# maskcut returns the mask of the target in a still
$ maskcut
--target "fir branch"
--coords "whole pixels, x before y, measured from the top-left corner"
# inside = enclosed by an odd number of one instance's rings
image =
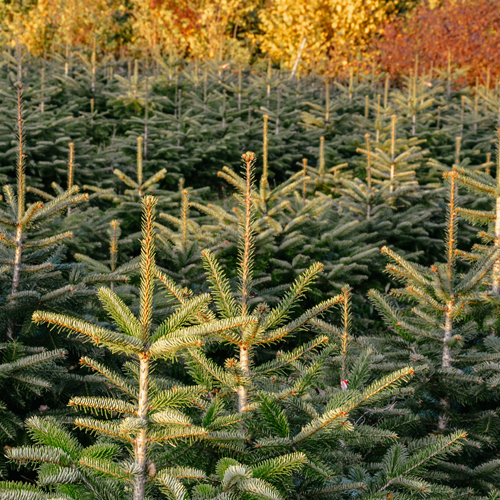
[[[136,354],[141,352],[142,346],[141,342],[136,338],[126,335],[120,334],[78,319],[54,313],[35,311],[33,314],[32,319],[35,324],[40,323],[46,323],[61,331],[67,331],[70,333],[76,333],[84,338],[88,338],[97,345],[101,344],[106,346],[114,352],[121,352],[131,354]]]

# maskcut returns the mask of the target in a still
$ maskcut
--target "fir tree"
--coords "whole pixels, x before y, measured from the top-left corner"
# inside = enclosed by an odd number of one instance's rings
[[[120,243],[129,243],[131,240],[120,241],[120,222],[116,220],[112,220],[108,231],[109,239],[109,258],[106,262],[99,261],[81,253],[74,253],[75,259],[87,265],[89,271],[83,280],[87,283],[109,282],[111,291],[115,292],[115,283],[123,283],[128,281],[127,273],[137,268],[136,258],[118,267],[118,256]]]
[[[184,489],[178,478],[194,477],[189,469],[156,470],[154,454],[160,450],[163,443],[208,436],[211,432],[191,424],[189,417],[176,408],[194,403],[203,391],[200,387],[169,388],[152,377],[154,360],[172,357],[180,349],[193,345],[201,345],[203,338],[254,322],[253,318],[243,315],[234,318],[218,320],[211,319],[207,308],[209,297],[205,294],[189,300],[153,331],[153,296],[156,271],[154,253],[154,208],[157,201],[151,197],[144,197],[143,233],[141,259],[140,315],[137,319],[119,297],[107,288],[100,288],[99,297],[103,305],[117,325],[118,331],[108,329],[64,315],[40,311],[34,312],[33,319],[36,323],[45,323],[77,335],[118,355],[126,355],[136,362],[127,364],[128,378],[90,358],[82,358],[81,363],[97,372],[113,386],[121,398],[74,397],[68,405],[99,414],[108,415],[121,414],[122,418],[101,419],[82,417],[75,420],[76,426],[103,437],[94,445],[84,448],[56,420],[33,418],[28,423],[28,427],[39,446],[27,446],[9,450],[10,459],[43,464],[39,472],[41,484],[59,484],[76,486],[62,486],[61,494],[65,491],[102,498],[119,498],[132,490],[134,499],[145,499],[147,483],[150,477],[159,483],[160,488],[172,492]],[[208,315],[209,321],[195,325],[197,319]],[[133,461],[127,459],[126,449],[132,453]],[[121,443],[120,447],[109,442],[110,438]],[[195,472],[200,479],[204,479],[204,473]]]
[[[486,244],[492,242],[495,249],[500,248],[500,197],[498,191],[498,187],[500,180],[500,154],[498,154],[496,172],[497,178],[495,179],[487,173],[467,165],[457,165],[455,168],[458,174],[457,179],[473,192],[485,195],[493,200],[493,210],[477,210],[459,207],[457,212],[475,225],[488,225],[488,230],[480,234]],[[494,295],[500,295],[500,261],[496,261],[492,269],[491,284],[491,290]],[[478,258],[478,252],[491,250],[483,245],[475,245],[475,255],[467,254],[462,254],[466,257]]]
[[[230,242],[222,240],[222,236],[219,232],[218,238],[205,226],[200,224],[192,215],[190,198],[191,193],[181,185],[181,200],[179,217],[166,213],[159,213],[160,218],[174,226],[174,231],[164,224],[157,223],[157,238],[159,258],[164,265],[161,269],[174,279],[178,283],[184,286],[192,287],[200,284],[204,277],[201,252],[203,248],[210,248],[210,252],[215,252],[228,246]]]
[[[48,351],[43,348],[25,346],[18,342],[9,342],[0,345],[1,357],[0,371],[1,375],[1,386],[3,390],[3,395],[0,405],[0,442],[7,447],[22,442],[24,435],[23,413],[27,407],[33,407],[33,402],[39,402],[38,412],[49,410],[47,405],[41,404],[44,395],[51,391],[60,378],[64,376],[64,368],[56,363],[67,355],[64,350],[58,349]],[[3,459],[0,463],[2,476],[5,475],[6,464]]]
[[[55,308],[63,307],[66,300],[77,291],[84,292],[83,285],[63,277],[63,270],[70,271],[62,262],[64,255],[64,247],[58,243],[73,235],[69,232],[50,235],[50,220],[70,206],[86,199],[86,195],[78,194],[78,185],[66,190],[46,203],[38,202],[26,204],[25,146],[24,141],[22,103],[22,84],[17,86],[18,104],[18,140],[16,174],[17,183],[15,189],[10,185],[4,186],[5,205],[2,211],[0,223],[3,227],[3,232],[0,247],[3,268],[2,279],[5,283],[1,311],[8,337],[13,338],[29,328],[29,321],[25,321],[30,312],[45,302]]]
[[[458,212],[456,204],[458,174],[454,170],[446,174],[450,189],[446,241],[446,262],[433,265],[428,268],[411,263],[386,247],[382,249],[394,263],[386,265],[387,272],[396,280],[405,284],[405,288],[392,290],[393,295],[413,305],[411,312],[376,291],[370,292],[372,301],[394,333],[385,340],[387,361],[393,366],[403,363],[409,363],[414,366],[427,365],[427,373],[419,382],[416,391],[416,398],[410,403],[410,408],[421,415],[422,430],[428,433],[448,434],[456,428],[465,426],[483,418],[474,411],[474,402],[486,388],[484,382],[487,375],[484,364],[489,358],[487,349],[484,353],[469,350],[468,343],[479,336],[476,323],[470,320],[478,304],[488,296],[485,279],[499,256],[497,248],[485,254],[464,274],[457,269],[457,226]],[[459,478],[452,466],[443,466],[443,481],[454,486],[466,483],[470,486],[475,479],[473,469],[466,478]],[[467,467],[481,469],[476,451],[474,461]],[[483,442],[489,439],[471,430],[471,435]],[[472,441],[469,446],[480,449],[481,445]],[[461,463],[466,458],[462,455],[457,462]]]
[[[298,331],[314,325],[322,332],[331,332],[334,338],[341,338],[344,359],[349,338],[348,291],[344,292],[296,315],[300,298],[313,283],[321,268],[317,263],[300,275],[283,298],[272,309],[251,292],[257,289],[258,281],[252,278],[254,259],[252,255],[253,235],[252,171],[253,153],[247,153],[243,155],[246,169],[246,183],[240,197],[242,205],[240,223],[240,258],[236,290],[210,252],[204,252],[205,263],[216,307],[216,317],[229,319],[243,313],[252,315],[256,322],[221,336],[223,341],[234,345],[238,357],[225,359],[223,369],[200,348],[189,348],[191,375],[213,395],[211,407],[219,414],[210,414],[210,421],[219,421],[229,428],[239,428],[248,444],[220,443],[239,457],[232,464],[241,468],[242,477],[250,477],[262,461],[286,464],[290,460],[304,461],[305,471],[299,470],[288,480],[268,476],[283,498],[294,494],[302,498],[318,494],[327,496],[339,491],[367,489],[367,482],[342,481],[343,468],[332,466],[342,453],[338,447],[338,439],[369,442],[371,438],[385,440],[392,435],[382,430],[358,429],[352,420],[344,420],[348,413],[360,411],[361,407],[378,401],[386,391],[397,391],[397,383],[412,373],[410,369],[403,369],[365,386],[366,377],[356,373],[361,367],[348,368],[344,362],[341,376],[352,377],[353,388],[341,387],[339,376],[335,387],[313,390],[317,383],[322,387],[321,374],[326,372],[329,358],[336,348],[336,343],[324,346],[331,337],[324,334],[288,352],[281,350],[267,362],[258,363],[260,351],[269,344],[283,341]],[[321,314],[340,302],[344,303],[345,331],[340,330],[318,318]],[[208,466],[221,457],[205,445],[203,452],[180,450],[186,461],[205,462]],[[439,440],[433,450],[451,450],[464,435],[459,433],[451,439]],[[434,451],[420,455],[423,463],[432,458]],[[220,489],[205,490],[216,496]],[[260,490],[259,495],[264,498],[273,498]],[[321,442],[329,444],[322,451],[319,446]],[[230,412],[232,408],[238,411],[239,418]],[[294,457],[288,455],[290,448],[296,452]]]

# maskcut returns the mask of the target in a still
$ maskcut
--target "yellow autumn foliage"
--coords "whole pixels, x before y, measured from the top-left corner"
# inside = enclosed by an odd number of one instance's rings
[[[363,48],[372,35],[379,33],[384,23],[398,11],[401,0],[309,0],[305,1],[289,0],[272,0],[259,13],[262,33],[256,37],[262,50],[277,60],[283,60],[287,66],[292,66],[304,38],[307,40],[302,58],[311,65],[327,59],[345,63]]]
[[[121,0],[39,0],[27,8],[23,8],[16,2],[0,4],[0,10],[3,20],[3,40],[10,45],[15,45],[18,41],[29,51],[34,54],[39,54],[58,46],[77,46],[94,40],[105,41],[107,48],[112,50],[120,44],[120,28],[119,21],[120,15],[125,15],[125,8]]]
[[[328,62],[344,63],[363,50],[367,39],[380,31],[385,21],[397,11],[404,0],[130,0],[126,3],[122,0],[37,0],[22,8],[15,2],[0,1],[0,17],[3,25],[2,34],[4,43],[12,45],[20,43],[32,53],[41,53],[58,47],[97,44],[104,50],[115,50],[120,47],[134,51],[174,53],[180,57],[248,59],[256,49],[291,68],[303,39],[307,39],[302,57],[306,66]]]
[[[132,31],[134,35],[134,41],[137,45],[165,51],[173,50],[180,54],[188,54],[192,57],[201,58],[212,58],[236,55],[235,51],[241,51],[233,36],[235,27],[245,29],[245,18],[257,5],[257,0],[174,0],[170,1],[134,0]]]

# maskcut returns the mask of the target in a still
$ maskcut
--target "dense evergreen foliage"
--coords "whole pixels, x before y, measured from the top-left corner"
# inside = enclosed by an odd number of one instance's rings
[[[7,58],[2,68],[0,170],[4,186],[0,209],[0,343],[1,358],[0,442],[5,447],[1,465],[0,499],[282,499],[295,498],[494,499],[500,496],[499,330],[500,256],[500,161],[497,154],[498,89],[457,87],[459,73],[419,74],[417,69],[398,87],[383,75],[352,74],[346,81],[316,76],[298,77],[269,65],[266,72],[211,65],[190,65],[171,60],[119,61],[70,52],[66,61]]]

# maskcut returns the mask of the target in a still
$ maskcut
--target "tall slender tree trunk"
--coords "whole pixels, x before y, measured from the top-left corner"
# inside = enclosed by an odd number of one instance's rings
[[[248,397],[247,388],[243,386],[238,386],[238,411],[240,414],[246,412],[247,410]],[[249,363],[249,359],[248,348],[245,346],[240,346],[240,364],[241,370],[245,376],[250,376]]]
[[[446,344],[451,340],[453,328],[453,322],[451,316],[450,317],[451,312],[452,304],[448,304],[448,309],[445,314],[444,342],[442,358],[442,368],[445,369],[451,367],[452,358],[451,353],[451,348]]]
[[[21,224],[18,224],[16,232],[16,241],[15,239],[16,246],[14,262],[12,284],[11,293],[13,297],[18,291],[19,286],[20,282],[20,278],[22,258],[22,249],[23,227]],[[11,318],[8,329],[7,334],[9,338],[13,339],[14,335],[14,324]]]
[[[493,277],[492,292],[498,296],[500,293],[500,259],[497,259],[493,267]],[[496,202],[496,209],[495,232],[495,247],[500,249],[500,197],[497,197]]]
[[[148,61],[146,58],[145,73],[146,92],[145,99],[145,105],[144,128],[144,142],[143,146],[144,152],[144,159],[147,159],[148,137],[148,131],[149,109],[149,68]]]
[[[366,144],[367,158],[366,179],[368,191],[368,200],[366,214],[366,221],[370,220],[371,214],[371,198],[372,200],[371,192],[372,188],[371,165],[371,159],[370,138],[370,134],[365,134]]]
[[[13,268],[13,272],[12,287],[11,292],[13,295],[17,293],[20,281],[20,276],[22,257],[22,246],[23,228],[21,224],[18,224],[16,232],[16,241],[15,239],[16,246],[14,264]]]
[[[453,322],[451,315],[452,303],[447,304],[448,309],[445,313],[445,318],[444,339],[443,337],[444,344],[443,348],[441,368],[446,369],[451,367],[452,357],[451,349],[447,343],[451,340],[453,329]],[[448,420],[446,413],[442,411],[438,421],[438,431],[442,432],[446,429]],[[443,398],[440,403],[445,411],[449,407],[450,403],[448,398]]]
[[[392,120],[391,125],[391,155],[390,178],[390,183],[391,181],[390,192],[392,193],[394,190],[394,186],[392,183],[395,178],[395,156],[396,134],[396,122],[397,118],[396,115],[392,115],[391,120]]]
[[[241,270],[240,276],[241,308],[241,313],[244,317],[248,312],[248,302],[250,294],[252,278],[251,263],[251,250],[253,241],[252,222],[252,170],[255,159],[255,155],[251,152],[246,152],[242,157],[246,164],[246,187],[244,200],[245,206],[245,218],[243,222],[243,240]],[[250,377],[250,372],[249,367],[250,363],[249,356],[249,350],[250,344],[242,340],[240,347],[240,368],[242,372],[246,377]],[[246,386],[240,385],[238,388],[238,409],[239,413],[247,412],[248,394]],[[267,118],[264,123],[267,125]]]
[[[145,487],[147,471],[147,434],[146,427],[138,433],[135,444],[135,462],[141,472],[136,477],[134,485],[134,489],[133,500],[144,500],[145,496]],[[145,427],[147,422],[148,414],[148,387],[149,365],[149,357],[146,352],[140,359],[139,389],[138,416],[143,422]]]

